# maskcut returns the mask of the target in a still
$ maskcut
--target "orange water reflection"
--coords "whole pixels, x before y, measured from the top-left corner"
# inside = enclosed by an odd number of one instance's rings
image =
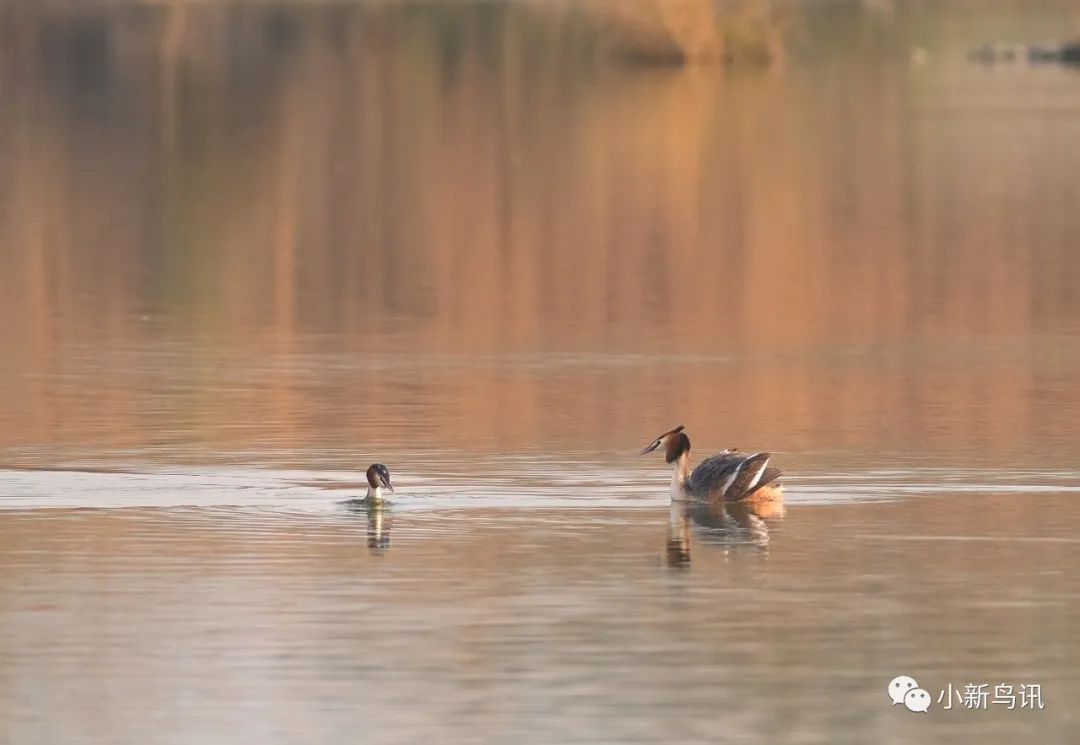
[[[970,463],[1072,458],[1080,311],[1080,215],[1074,207],[1080,152],[1073,146],[1080,99],[1069,71],[1021,69],[990,74],[945,54],[919,69],[902,62],[760,70],[616,68],[557,53],[559,25],[526,24],[515,10],[432,17],[344,6],[272,12],[199,6],[91,12],[77,18],[9,12],[0,81],[15,103],[0,114],[0,447],[163,448],[163,458],[190,449],[351,447],[368,442],[525,450],[622,449],[665,427],[685,422],[706,446],[771,447],[817,463],[833,458],[864,460],[884,451]]]

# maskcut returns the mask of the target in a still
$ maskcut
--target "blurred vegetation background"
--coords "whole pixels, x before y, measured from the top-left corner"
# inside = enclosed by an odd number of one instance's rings
[[[586,3],[54,2],[0,4],[0,314],[0,444],[95,440],[129,447],[168,434],[173,451],[184,437],[239,447],[270,437],[354,442],[368,423],[403,417],[429,440],[495,432],[507,447],[557,441],[585,428],[597,443],[640,420],[642,400],[661,412],[685,396],[737,418],[748,439],[776,442],[776,432],[754,431],[779,417],[795,418],[784,448],[797,451],[825,438],[853,448],[889,445],[894,431],[875,444],[854,420],[907,421],[922,440],[976,431],[991,458],[1017,452],[1016,433],[1069,432],[1063,413],[1034,407],[1035,395],[1060,395],[1073,364],[1059,341],[1080,316],[1080,285],[1072,261],[1080,225],[1075,205],[1075,70],[973,66],[965,53],[987,39],[1038,40],[1072,33],[1076,8],[1065,2],[879,2],[719,2]],[[680,392],[668,390],[655,369],[607,367],[581,375],[543,375],[531,367],[424,367],[427,356],[549,354],[701,355],[742,361],[722,372],[706,366],[685,371]],[[893,344],[909,351],[866,367],[838,363],[844,352]],[[941,354],[933,379],[917,375],[929,356]],[[1004,335],[999,349],[977,347],[991,333]],[[942,406],[955,408],[955,427],[940,422]],[[982,354],[985,363],[974,372],[961,361]],[[275,426],[249,421],[256,408]]]

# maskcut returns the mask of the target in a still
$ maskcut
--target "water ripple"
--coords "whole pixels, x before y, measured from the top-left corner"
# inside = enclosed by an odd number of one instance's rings
[[[123,467],[0,470],[0,509],[149,507],[283,510],[309,513],[340,509],[342,502],[365,491],[361,473],[339,470],[271,469],[248,467],[202,469],[127,465]],[[490,463],[461,467],[456,472],[436,464],[430,473],[394,475],[400,491],[391,499],[396,510],[482,507],[537,508],[614,507],[656,507],[670,501],[664,479],[653,471],[605,464],[517,458],[495,465]],[[997,494],[1080,493],[1080,471],[980,471],[925,468],[857,471],[824,474],[792,473],[785,477],[787,503],[802,504],[897,500],[944,493]]]

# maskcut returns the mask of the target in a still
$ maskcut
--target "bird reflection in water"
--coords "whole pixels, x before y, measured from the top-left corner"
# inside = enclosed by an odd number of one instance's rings
[[[665,551],[666,565],[673,567],[688,567],[691,560],[691,534],[701,543],[722,548],[727,552],[737,551],[744,548],[752,548],[762,555],[767,555],[771,524],[785,515],[784,503],[739,504],[723,503],[704,504],[679,501],[673,501],[670,508]]]
[[[391,539],[392,518],[390,504],[383,502],[376,503],[366,500],[353,500],[344,503],[347,510],[357,515],[365,515],[367,519],[367,546],[372,554],[381,554],[389,550]]]

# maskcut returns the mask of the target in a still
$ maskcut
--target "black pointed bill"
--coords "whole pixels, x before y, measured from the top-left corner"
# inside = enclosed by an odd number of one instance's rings
[[[661,444],[661,439],[657,439],[649,445],[641,450],[639,454],[646,454],[652,452],[658,448]]]

